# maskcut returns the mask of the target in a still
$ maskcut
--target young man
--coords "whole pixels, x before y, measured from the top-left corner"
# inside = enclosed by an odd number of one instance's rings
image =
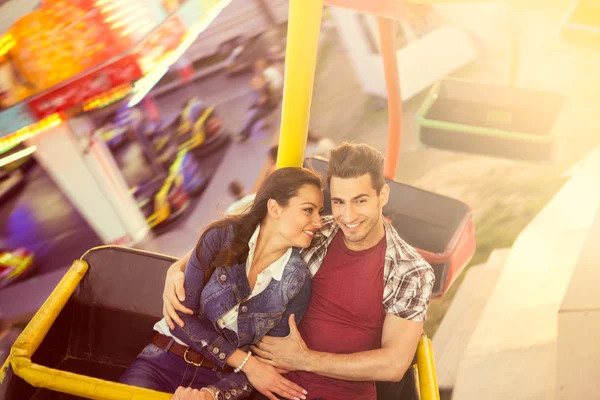
[[[385,183],[383,172],[384,157],[378,151],[366,145],[356,145],[344,143],[331,151],[328,174],[333,216],[323,218],[324,227],[315,235],[311,247],[303,251],[302,255],[313,277],[312,297],[302,323],[298,329],[292,316],[290,320],[291,334],[285,338],[267,337],[252,351],[264,361],[290,372],[285,376],[308,391],[307,398],[376,400],[376,381],[399,381],[411,364],[421,333],[434,282],[432,267],[411,247],[402,240],[392,226],[384,220],[382,211],[388,200],[390,188]],[[165,318],[179,320],[174,309],[183,310],[175,294],[183,295],[182,269],[185,259],[170,267],[163,296]]]

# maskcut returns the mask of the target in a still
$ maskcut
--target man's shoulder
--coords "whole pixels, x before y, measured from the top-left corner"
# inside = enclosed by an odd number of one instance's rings
[[[330,233],[336,226],[335,222],[335,219],[333,219],[333,215],[327,215],[321,218],[321,222],[324,226],[318,231],[324,234]]]
[[[327,239],[331,237],[337,231],[338,227],[337,224],[332,216],[323,216],[322,219],[322,227],[316,232],[315,237],[312,243],[311,247],[320,247],[327,246],[329,241]]]
[[[385,222],[386,239],[387,245],[386,254],[386,258],[389,257],[398,262],[403,262],[401,261],[409,262],[423,260],[423,257],[418,253],[414,247],[413,247],[400,237],[395,228],[389,223]]]
[[[332,216],[324,216],[322,219],[323,226],[316,232],[309,247],[300,250],[300,255],[306,263],[313,275],[316,273],[324,256],[332,236],[337,230],[337,225]]]
[[[394,227],[390,224],[386,223],[387,246],[386,253],[386,259],[392,268],[391,274],[398,274],[403,275],[407,274],[428,275],[433,275],[433,269],[430,265],[417,251],[417,250],[400,237]]]

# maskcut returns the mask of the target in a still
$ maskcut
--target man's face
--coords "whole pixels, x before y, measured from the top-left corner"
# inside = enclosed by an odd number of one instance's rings
[[[382,221],[382,207],[387,203],[389,194],[389,186],[385,184],[378,195],[372,184],[372,180],[369,173],[356,178],[347,178],[331,177],[330,187],[333,217],[343,232],[346,245],[352,250],[363,250],[374,246],[384,236],[384,229]]]

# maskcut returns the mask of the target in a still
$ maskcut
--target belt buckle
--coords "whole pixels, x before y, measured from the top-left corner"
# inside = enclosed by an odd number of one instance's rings
[[[185,350],[184,355],[184,361],[187,362],[187,363],[197,367],[201,367],[204,360],[204,356],[199,364],[193,361],[187,359],[187,354],[190,349],[189,347]]]

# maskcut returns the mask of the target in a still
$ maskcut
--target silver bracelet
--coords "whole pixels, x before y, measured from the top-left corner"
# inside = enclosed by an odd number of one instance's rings
[[[214,394],[213,394],[211,390],[205,387],[203,388],[201,388],[200,391],[206,391],[210,394],[213,399],[214,400],[216,400],[216,398]]]
[[[243,368],[247,362],[250,357],[252,353],[251,351],[248,351],[247,355],[239,367],[235,368],[234,371],[235,373],[239,373]]]

